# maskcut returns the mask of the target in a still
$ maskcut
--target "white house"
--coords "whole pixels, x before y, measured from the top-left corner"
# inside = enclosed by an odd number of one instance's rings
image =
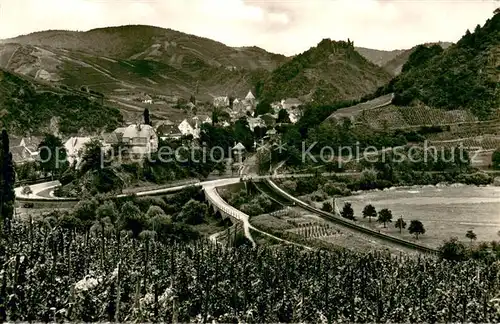
[[[121,140],[123,145],[127,148],[129,154],[149,154],[158,151],[158,139],[157,135],[152,126],[143,124],[137,124],[135,125],[131,125],[126,128]]]
[[[300,116],[299,112],[298,112],[294,110],[293,110],[289,112],[289,118],[291,123],[294,124],[299,120]]]
[[[181,133],[183,136],[192,135],[194,139],[199,137],[199,128],[197,122],[194,125],[191,123],[186,119],[185,119],[179,124],[178,128]]]
[[[254,128],[258,126],[261,127],[265,127],[266,125],[265,121],[261,118],[260,117],[257,117],[253,118],[249,118],[247,119],[249,127],[251,131],[254,131]]]
[[[64,147],[66,151],[67,159],[67,161],[72,165],[75,161],[77,166],[78,166],[81,161],[82,154],[84,149],[85,145],[91,141],[91,137],[71,137],[65,142]]]
[[[143,98],[142,102],[146,104],[151,104],[153,103],[152,98],[148,95],[146,94]]]
[[[303,103],[299,100],[296,98],[289,98],[281,101],[281,105],[283,109],[287,110],[287,111],[298,107],[302,105]]]
[[[250,89],[245,98],[245,100],[250,101],[255,100],[255,97],[251,91]]]
[[[210,124],[212,123],[212,120],[210,116],[206,115],[198,115],[193,117],[193,121],[196,123],[197,121],[199,125],[207,123]]]
[[[213,99],[213,103],[214,107],[221,108],[222,108],[230,106],[229,96],[220,96],[220,97],[216,97]]]
[[[31,156],[30,152],[26,147],[22,146],[21,146],[10,147],[10,151],[12,155],[12,159],[14,164],[20,165],[28,162],[32,162],[36,160]]]

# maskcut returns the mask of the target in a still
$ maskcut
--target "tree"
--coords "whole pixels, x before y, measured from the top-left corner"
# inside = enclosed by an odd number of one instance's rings
[[[492,155],[492,168],[496,170],[500,170],[500,149],[497,149]]]
[[[56,171],[64,170],[67,165],[67,153],[62,142],[60,138],[51,134],[46,134],[44,138],[40,143],[38,147],[39,151],[40,161],[40,166],[44,172],[50,172],[52,177],[56,174],[61,173]]]
[[[10,221],[12,218],[14,211],[15,191],[14,193],[15,176],[15,172],[12,158],[12,154],[10,151],[10,147],[9,138],[6,130],[3,130],[1,135],[0,164],[0,219],[1,217],[0,227],[5,226],[4,230],[8,231],[10,227]]]
[[[149,110],[150,109],[146,108],[143,113],[144,120],[144,124],[149,125],[151,125],[150,114]]]
[[[402,216],[396,221],[395,226],[397,229],[398,227],[400,231],[400,235],[402,233],[402,229],[404,229],[405,228],[407,224],[406,223],[403,219]]]
[[[140,234],[146,226],[146,220],[143,213],[141,211],[133,202],[129,201],[122,206],[121,211],[121,224],[123,229],[131,232],[134,239],[138,238]]]
[[[148,220],[158,216],[166,216],[165,212],[164,211],[161,207],[153,205],[152,206],[151,205],[146,213],[146,217]]]
[[[281,109],[278,114],[277,123],[288,123],[292,122],[290,120],[288,111],[284,109]]]
[[[30,186],[25,186],[22,190],[22,194],[25,195],[30,196],[33,192]]]
[[[330,202],[324,202],[322,208],[323,211],[327,212],[331,212],[333,210],[332,205]]]
[[[75,218],[79,219],[82,224],[87,231],[90,230],[93,223],[96,218],[96,213],[99,205],[98,201],[94,198],[90,199],[84,199],[79,201],[73,210],[73,214]]]
[[[469,230],[467,231],[465,236],[469,239],[470,239],[472,245],[473,240],[476,240],[477,239],[477,235],[472,231],[474,230]]]
[[[342,211],[341,212],[341,216],[347,219],[354,220],[355,220],[354,213],[351,203],[346,202],[343,207]]]
[[[181,211],[177,217],[176,221],[182,221],[188,224],[193,225],[199,224],[203,222],[205,218],[207,211],[207,206],[201,202],[191,199],[183,206]]]
[[[417,240],[420,234],[424,234],[425,233],[425,229],[422,222],[418,220],[412,220],[408,229],[410,234],[414,234]]]
[[[260,102],[259,102],[256,107],[255,114],[257,116],[266,114],[270,112],[271,112],[272,108],[270,103],[268,101],[264,100]]]
[[[250,129],[249,126],[248,122],[245,118],[241,118],[235,122],[234,127],[234,137],[235,141],[240,142],[241,142],[248,151],[252,150],[254,142],[254,135]]]
[[[468,252],[466,246],[455,237],[453,237],[443,243],[438,249],[440,257],[447,260],[456,261],[465,261],[468,257]]]
[[[371,218],[377,216],[377,212],[374,206],[370,204],[365,206],[362,213],[364,218],[368,217],[369,219],[370,224],[371,222]]]
[[[385,208],[385,209],[380,210],[378,214],[378,218],[377,221],[384,224],[384,228],[386,228],[386,223],[391,222],[392,222],[392,213],[389,209]]]
[[[81,172],[84,173],[88,171],[99,171],[104,165],[104,161],[102,156],[102,152],[101,143],[98,139],[93,139],[84,145],[81,162]]]
[[[191,95],[189,101],[193,104],[195,105],[196,103],[196,99],[194,95]]]

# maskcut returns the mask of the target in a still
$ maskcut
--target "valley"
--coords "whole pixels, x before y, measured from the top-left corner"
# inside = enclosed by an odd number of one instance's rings
[[[275,322],[280,323],[451,322],[499,322],[500,228],[500,99],[499,86],[500,12],[498,8],[491,17],[455,42],[432,42],[389,51],[354,46],[354,41],[325,38],[295,56],[276,54],[255,46],[234,46],[167,28],[134,24],[83,31],[53,30],[40,31],[0,41],[0,283],[0,321],[109,322]],[[278,25],[264,25],[271,16],[263,9],[258,28],[273,30]],[[418,22],[404,16],[407,26]]]

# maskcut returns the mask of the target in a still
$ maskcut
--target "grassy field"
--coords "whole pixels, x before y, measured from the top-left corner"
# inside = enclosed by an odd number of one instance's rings
[[[358,224],[395,236],[432,247],[437,247],[445,240],[455,236],[466,243],[465,233],[469,230],[473,230],[478,236],[477,240],[489,242],[498,238],[497,233],[500,228],[500,187],[480,187],[467,186],[463,187],[450,187],[442,188],[430,187],[373,192],[369,192],[358,195],[338,199],[337,204],[342,210],[343,202],[351,202]],[[362,209],[368,204],[373,204],[377,210],[384,208],[391,209],[393,216],[392,223],[388,223],[386,228],[375,220],[362,219]],[[394,224],[401,215],[409,227],[410,220],[416,219],[420,220],[426,229],[426,233],[417,239],[405,229],[400,233]]]

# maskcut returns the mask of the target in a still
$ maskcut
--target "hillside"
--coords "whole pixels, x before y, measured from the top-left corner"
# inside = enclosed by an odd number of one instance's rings
[[[393,75],[400,75],[403,65],[408,61],[410,55],[416,50],[417,46],[414,46],[413,48],[402,51],[392,58],[381,65],[386,71]],[[436,44],[440,46],[445,50],[453,44],[449,42],[439,42],[437,43],[428,43],[423,45],[427,46],[431,46]]]
[[[447,50],[434,52],[424,46],[418,48],[419,52],[413,52],[403,67],[404,72],[393,80],[387,90],[389,92],[395,92],[394,104],[406,106],[419,101],[431,107],[449,110],[465,109],[482,119],[488,119],[500,106],[500,93],[498,89],[500,78],[500,11],[482,26],[478,25],[473,33],[467,31],[457,44],[450,46]]]
[[[359,53],[369,61],[379,66],[383,66],[407,50],[394,50],[390,51],[373,49],[361,47],[355,47],[355,50]]]
[[[1,69],[0,70],[0,127],[4,127],[12,134],[25,135],[23,134],[39,135],[45,132],[53,133],[58,131],[63,134],[72,134],[92,132],[104,129],[112,129],[120,124],[122,120],[120,112],[116,109],[101,105],[99,99],[84,95],[78,91],[66,90],[25,78]]]
[[[311,100],[317,103],[330,103],[341,100],[358,98],[372,92],[385,83],[389,81],[390,75],[355,51],[352,43],[342,41],[336,42],[329,39],[324,39],[316,46],[296,56],[291,60],[281,65],[266,79],[257,86],[257,96],[271,101],[291,97],[298,97],[307,101]]]
[[[0,45],[0,66],[19,73],[76,87],[86,86],[91,89],[110,95],[115,95],[146,93],[188,98],[194,94],[200,100],[211,100],[214,96],[225,95],[244,96],[255,84],[259,78],[287,60],[285,56],[269,53],[262,49],[255,47],[233,48],[212,40],[182,33],[174,30],[142,25],[123,26],[96,29],[85,32],[63,31],[43,31],[6,40]]]

